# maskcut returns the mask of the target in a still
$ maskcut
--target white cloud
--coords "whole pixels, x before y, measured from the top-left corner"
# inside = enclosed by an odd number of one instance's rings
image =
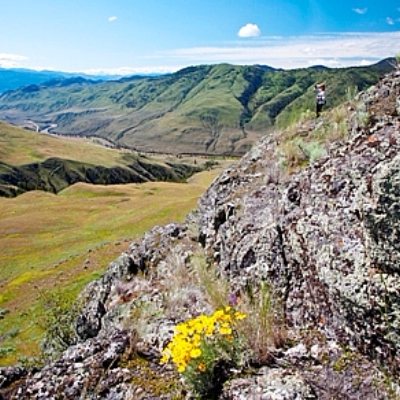
[[[373,61],[365,59],[363,59],[359,61],[359,66],[367,66],[373,64]]]
[[[89,75],[131,75],[150,74],[154,73],[158,74],[162,74],[176,71],[185,67],[185,65],[181,65],[177,66],[160,66],[138,67],[128,67],[106,68],[93,68],[84,70],[78,72],[82,72]]]
[[[336,33],[305,36],[281,37],[275,36],[263,37],[253,40],[241,39],[215,46],[184,48],[138,56],[132,59],[132,63],[121,67],[105,65],[89,69],[85,67],[67,68],[71,72],[83,72],[94,75],[106,74],[117,75],[128,75],[152,73],[164,73],[173,72],[190,65],[225,63],[240,65],[251,65],[258,64],[287,69],[304,68],[314,65],[324,65],[332,67],[342,67],[372,64],[385,58],[392,57],[400,51],[400,31],[392,32]],[[39,70],[44,68],[28,66],[27,57],[21,55],[0,53],[0,66],[9,68],[22,66]],[[66,70],[58,66],[57,70]],[[32,63],[31,58],[28,63]]]
[[[249,23],[241,28],[238,32],[238,36],[243,38],[252,37],[256,37],[260,36],[261,32],[261,31],[257,25]]]
[[[340,67],[370,64],[393,55],[399,47],[400,37],[400,32],[387,32],[383,33],[359,33],[325,34],[309,36],[302,36],[285,38],[273,37],[265,37],[258,41],[249,43],[243,41],[227,46],[204,47],[180,49],[164,54],[165,58],[171,57],[176,64],[177,59],[181,64],[192,65],[208,63],[216,63],[227,62],[237,64],[259,64],[268,65],[278,68],[300,68],[320,64]]]
[[[110,22],[113,22],[117,20],[117,16],[112,16],[108,18],[109,23]]]
[[[0,67],[7,68],[17,68],[22,67],[22,66],[21,62],[28,60],[28,57],[16,54],[0,53]]]
[[[389,25],[394,25],[395,23],[393,19],[389,17],[388,18],[387,16],[386,21]]]
[[[361,14],[361,15],[366,13],[368,9],[366,8],[361,9],[359,8],[354,8],[353,11],[359,14]]]

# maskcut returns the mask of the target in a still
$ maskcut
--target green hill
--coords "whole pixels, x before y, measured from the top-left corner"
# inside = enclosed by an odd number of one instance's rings
[[[299,119],[304,111],[313,108],[315,83],[323,81],[327,84],[328,107],[333,107],[346,100],[346,90],[351,89],[363,90],[376,83],[381,75],[394,67],[389,59],[372,66],[335,69],[320,67],[283,71],[260,66],[206,65],[186,68],[173,74],[156,77],[136,77],[108,82],[92,82],[81,79],[66,81],[62,83],[33,85],[3,94],[0,98],[0,118],[18,125],[26,125],[27,120],[33,121],[40,130],[51,126],[54,132],[66,135],[102,137],[121,145],[135,148],[142,151],[153,151],[175,153],[241,154],[248,150],[254,141],[276,125],[283,127]]]
[[[80,182],[99,184],[139,183],[154,181],[172,181],[179,182],[183,181],[194,173],[200,171],[201,167],[172,158],[166,159],[146,157],[133,152],[105,148],[87,140],[55,137],[25,130],[0,122],[0,196],[13,197],[30,190],[42,190],[57,193],[71,185]]]

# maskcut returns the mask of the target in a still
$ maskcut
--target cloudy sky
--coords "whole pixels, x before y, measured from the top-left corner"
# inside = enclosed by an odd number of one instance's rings
[[[45,0],[0,0],[0,67],[7,68],[17,67],[93,73],[131,74],[135,73],[176,71],[184,66],[226,62],[234,64],[261,64],[288,69],[322,64],[333,67],[369,64],[400,53],[400,0],[291,0]]]

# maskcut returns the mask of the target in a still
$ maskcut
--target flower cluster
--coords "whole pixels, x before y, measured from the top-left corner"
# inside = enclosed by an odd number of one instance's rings
[[[201,315],[196,318],[188,320],[180,324],[175,327],[175,334],[170,342],[163,352],[163,356],[160,362],[165,364],[171,360],[176,366],[179,372],[183,373],[189,369],[196,372],[197,374],[206,372],[212,368],[216,361],[220,356],[220,352],[226,348],[225,343],[234,341],[234,325],[236,321],[246,318],[246,315],[227,306],[214,312],[211,316]]]

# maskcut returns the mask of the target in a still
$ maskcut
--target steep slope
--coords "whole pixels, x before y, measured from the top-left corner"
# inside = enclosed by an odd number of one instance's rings
[[[54,137],[44,134],[28,131],[5,124],[0,122],[0,196],[13,197],[31,190],[42,190],[56,193],[77,182],[102,184],[140,183],[150,181],[183,181],[196,172],[202,170],[200,166],[185,164],[177,161],[169,161],[141,156],[134,152],[125,152],[100,146],[95,143],[89,143],[82,141],[73,141],[63,138]]]
[[[314,94],[313,89],[316,82],[326,81],[330,108],[346,100],[346,90],[351,89],[363,90],[378,81],[380,75],[393,69],[391,60],[386,60],[374,66],[342,69],[314,68],[286,71],[257,66],[207,65],[187,68],[170,75],[148,78],[133,77],[114,82],[104,82],[96,83],[83,80],[62,85],[33,85],[0,95],[0,118],[15,124],[24,125],[27,120],[32,120],[42,129],[51,126],[54,132],[69,135],[91,136],[96,135],[142,151],[158,151],[165,152],[242,154],[250,148],[252,143],[275,125],[284,126],[300,118],[302,113],[308,109],[313,109]]]
[[[272,292],[274,326],[265,325],[271,338],[284,331],[280,341],[266,341],[260,357],[251,352],[246,364],[234,363],[217,364],[211,377],[230,378],[225,382],[215,381],[213,398],[237,400],[254,396],[275,399],[399,399],[400,331],[399,225],[400,183],[400,71],[383,78],[377,87],[362,93],[348,107],[349,111],[347,139],[329,145],[328,155],[294,174],[286,174],[278,167],[281,156],[274,137],[265,137],[237,164],[219,176],[200,200],[197,213],[189,215],[185,225],[171,224],[165,227],[155,227],[110,265],[106,274],[88,286],[82,295],[85,304],[76,322],[77,343],[66,350],[57,361],[29,374],[22,368],[0,370],[4,394],[18,391],[18,399],[50,399],[68,391],[69,398],[80,399],[83,393],[94,399],[158,398],[163,399],[191,397],[182,388],[178,376],[168,367],[159,365],[160,352],[171,338],[175,324],[203,313],[210,314],[216,309],[208,292],[199,282],[229,287],[224,296],[217,298],[220,304],[231,304],[240,310],[247,297],[254,300],[268,286]],[[203,274],[196,275],[196,260],[200,258],[208,264],[209,279]],[[369,111],[367,122],[359,118],[360,109]]]

